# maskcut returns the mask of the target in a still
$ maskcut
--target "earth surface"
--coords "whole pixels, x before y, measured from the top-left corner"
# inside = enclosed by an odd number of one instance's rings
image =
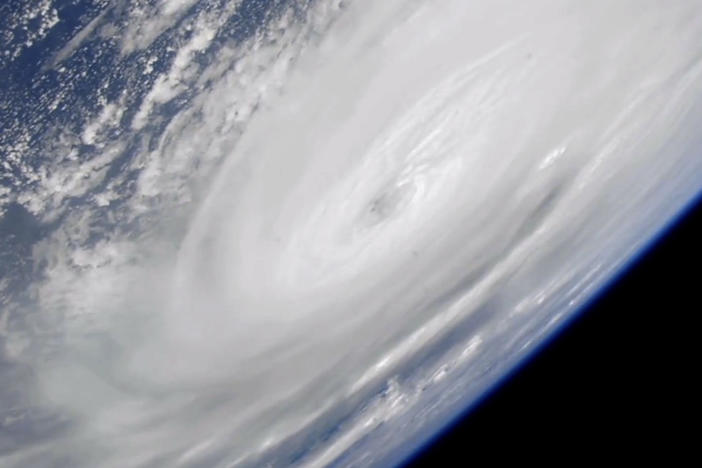
[[[11,467],[391,466],[403,462],[559,331],[698,195],[702,179],[702,1],[535,1],[328,0],[11,0],[0,5],[0,448],[0,465]]]

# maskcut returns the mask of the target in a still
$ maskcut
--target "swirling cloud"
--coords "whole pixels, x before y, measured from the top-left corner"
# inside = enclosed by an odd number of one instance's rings
[[[217,49],[221,60],[202,68],[193,60],[218,42],[211,11],[191,23],[193,31],[138,106],[126,109],[128,97],[113,103],[83,128],[82,142],[98,146],[110,122],[128,118],[124,132],[142,140],[129,166],[137,175],[137,191],[122,204],[121,219],[139,222],[139,234],[107,235],[99,242],[62,250],[56,245],[81,236],[66,226],[35,248],[37,259],[51,259],[45,279],[35,285],[40,309],[54,307],[58,297],[69,311],[90,309],[66,327],[74,340],[63,343],[57,358],[37,365],[37,398],[67,413],[73,428],[53,445],[15,455],[22,463],[73,451],[75,463],[115,466],[224,466],[268,463],[323,465],[351,457],[384,455],[401,442],[378,428],[403,423],[409,435],[420,429],[401,417],[424,409],[426,424],[436,424],[460,399],[457,388],[470,388],[473,398],[586,300],[699,190],[702,106],[702,2],[598,1],[479,2],[406,0],[330,2],[318,1],[301,20],[282,8],[264,28],[272,38]],[[153,35],[134,34],[152,23],[162,32],[170,19],[184,15],[191,2],[180,2],[163,20],[132,27],[121,53],[149,46]],[[157,134],[158,109],[191,90],[191,100]],[[104,212],[117,195],[109,184],[85,217]],[[124,151],[127,137],[118,135],[102,151]],[[371,432],[387,447],[357,448]],[[92,313],[97,317],[97,340],[84,339]],[[144,228],[143,213],[155,218]]]

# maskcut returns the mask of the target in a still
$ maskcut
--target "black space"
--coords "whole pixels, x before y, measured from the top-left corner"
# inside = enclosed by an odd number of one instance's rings
[[[702,201],[698,203],[554,340],[454,426],[416,456],[406,467],[465,466],[477,459],[488,458],[494,461],[515,457],[530,461],[552,458],[554,451],[569,453],[569,463],[583,456],[599,458],[603,463],[614,458],[632,461],[651,461],[663,456],[667,463],[682,457],[700,460],[699,399],[702,395],[698,384],[700,339],[696,323],[700,310],[702,251]]]

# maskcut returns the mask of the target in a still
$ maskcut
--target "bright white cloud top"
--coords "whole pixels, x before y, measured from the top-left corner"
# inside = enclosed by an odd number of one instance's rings
[[[125,57],[140,53],[140,72],[151,76],[137,102],[127,88],[111,97],[95,94],[96,105],[73,130],[50,121],[52,141],[30,144],[31,127],[13,126],[14,143],[3,148],[26,182],[0,191],[2,210],[17,202],[42,223],[58,222],[54,230],[33,247],[32,259],[43,275],[29,286],[31,302],[7,301],[0,317],[6,360],[29,366],[36,377],[24,383],[34,405],[68,420],[69,430],[10,452],[2,462],[10,466],[45,466],[62,456],[74,466],[325,466],[365,466],[388,461],[478,396],[575,311],[699,192],[702,172],[702,1],[558,1],[372,0],[297,2],[274,9],[261,31],[249,37],[218,41],[225,24],[246,2],[230,1],[193,11],[192,0],[156,3],[148,15],[129,10],[129,28],[110,27],[110,14],[101,13],[59,51],[50,64],[51,73],[65,73],[72,55],[92,36],[102,37]],[[145,52],[166,31],[186,31],[168,60]],[[56,155],[37,168],[26,162],[34,150]],[[45,328],[11,324],[18,314],[31,314]],[[163,109],[175,101],[182,104],[167,118]]]

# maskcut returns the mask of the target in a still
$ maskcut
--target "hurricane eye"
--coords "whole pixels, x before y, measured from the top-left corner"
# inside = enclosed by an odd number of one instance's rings
[[[410,202],[416,190],[415,186],[411,183],[403,183],[401,184],[394,184],[384,190],[372,198],[364,207],[358,218],[358,225],[362,228],[371,228],[390,221],[394,219],[402,216],[402,211]]]

